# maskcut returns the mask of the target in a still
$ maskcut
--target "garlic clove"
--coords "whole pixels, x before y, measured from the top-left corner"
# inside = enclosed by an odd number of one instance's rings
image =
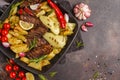
[[[64,15],[64,17],[66,22],[69,22],[69,16],[66,12]]]
[[[89,27],[93,27],[94,26],[92,22],[85,22],[85,26]]]
[[[11,46],[10,45],[8,42],[2,42],[2,45],[7,48]]]
[[[79,12],[78,8],[74,8],[74,13],[78,13]]]
[[[80,17],[78,16],[82,13],[76,13],[75,16],[78,17]]]
[[[30,7],[32,10],[36,10],[38,8],[39,4],[33,4],[35,5],[30,5]]]
[[[87,27],[83,24],[82,23],[81,29],[82,31],[87,32],[88,31]]]
[[[82,18],[82,14],[80,14],[78,18],[80,21]]]
[[[24,52],[20,52],[22,53],[19,53],[19,57],[25,57],[26,54]]]
[[[90,17],[91,14],[88,12],[87,11],[84,15],[86,16],[84,17],[88,17],[86,18]]]
[[[82,19],[85,20],[87,19],[85,15],[84,17],[84,12],[82,15]]]
[[[78,8],[79,10],[79,5],[78,4],[74,6],[76,7],[74,8]]]
[[[82,8],[86,5],[83,3],[78,4],[80,9],[81,8]]]

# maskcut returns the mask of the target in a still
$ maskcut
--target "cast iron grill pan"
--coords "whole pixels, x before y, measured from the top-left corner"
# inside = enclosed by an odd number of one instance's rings
[[[69,14],[70,20],[70,22],[72,22],[76,23],[76,28],[75,26],[74,33],[72,35],[68,36],[68,40],[65,47],[63,48],[59,54],[57,54],[50,62],[52,63],[50,65],[43,67],[42,71],[40,71],[31,67],[27,66],[27,64],[23,62],[18,59],[15,58],[15,53],[13,52],[8,48],[4,48],[0,42],[0,51],[9,58],[13,58],[16,63],[25,69],[35,74],[38,74],[45,73],[51,69],[52,69],[53,65],[54,67],[56,63],[57,65],[58,60],[59,62],[60,60],[66,53],[70,47],[74,40],[79,30],[79,26],[76,19],[74,17],[71,12],[68,12],[70,11],[66,9],[64,5],[63,7],[62,4],[57,3],[60,8],[61,9],[63,13],[65,13]],[[17,2],[22,1],[20,0],[14,0],[10,5],[8,8],[0,18],[0,20],[4,21],[8,16],[9,14],[9,12],[11,8],[12,4],[16,3]]]

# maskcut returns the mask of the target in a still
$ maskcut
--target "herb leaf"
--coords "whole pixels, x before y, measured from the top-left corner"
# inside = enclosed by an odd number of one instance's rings
[[[41,80],[48,80],[44,75],[40,74],[38,75],[40,79]]]
[[[99,72],[98,71],[94,73],[93,78],[94,79],[98,78],[99,76]]]
[[[50,77],[54,77],[57,73],[56,71],[52,72],[49,73]]]
[[[77,48],[84,46],[84,44],[82,42],[78,41],[76,41],[76,44]]]
[[[30,46],[29,47],[30,50],[34,48],[35,47],[37,43],[37,39],[35,38],[34,37],[33,41],[30,42]]]
[[[41,61],[47,57],[47,55],[44,55],[38,58],[32,59],[31,58],[30,62],[36,62],[37,63]]]

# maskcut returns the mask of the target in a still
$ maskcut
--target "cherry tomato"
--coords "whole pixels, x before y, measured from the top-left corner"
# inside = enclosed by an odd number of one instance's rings
[[[18,71],[19,70],[19,66],[15,65],[14,64],[13,69],[14,71]]]
[[[18,74],[19,77],[22,78],[25,76],[25,72],[24,71],[20,71]]]
[[[0,34],[0,39],[1,41],[2,37]]]
[[[9,39],[5,36],[2,36],[2,40],[1,38],[2,42],[7,42],[8,40]]]
[[[16,64],[15,63],[13,59],[11,59],[8,61],[12,64]]]
[[[21,80],[21,78],[17,77],[19,78],[14,79],[17,80]]]
[[[26,77],[23,77],[22,80],[27,80]]]
[[[11,77],[9,78],[15,79],[16,75],[16,74],[13,70],[12,72],[10,72],[9,76]]]
[[[5,67],[5,70],[9,72],[12,70],[12,66],[9,64],[8,63]]]
[[[8,23],[4,23],[3,25],[4,29],[9,30],[10,28],[10,24]]]
[[[18,14],[22,15],[23,13],[23,9],[19,9]]]
[[[1,31],[2,36],[6,36],[8,34],[8,30],[4,29]]]

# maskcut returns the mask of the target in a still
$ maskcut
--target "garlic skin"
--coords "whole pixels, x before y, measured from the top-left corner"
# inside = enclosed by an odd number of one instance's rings
[[[74,11],[75,17],[76,17],[80,20],[85,20],[90,17],[91,13],[91,10],[88,5],[83,3],[78,3],[80,4],[76,4],[73,11]]]

